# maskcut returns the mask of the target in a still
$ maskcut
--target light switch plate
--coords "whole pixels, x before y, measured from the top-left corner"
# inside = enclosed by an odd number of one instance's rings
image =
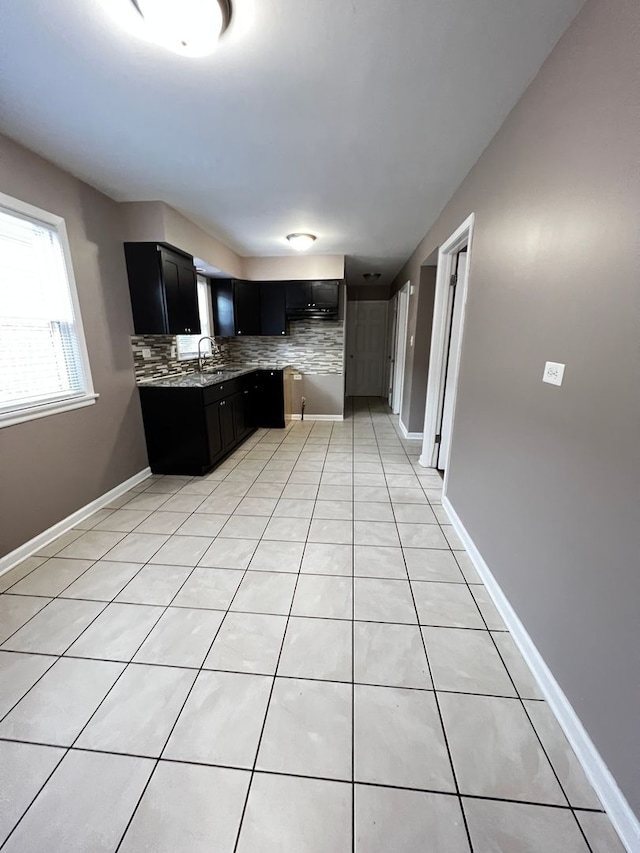
[[[293,376],[293,380],[297,381],[302,380],[302,375],[299,373],[294,373]]]
[[[565,367],[565,364],[552,362],[546,362],[543,377],[543,382],[558,386],[562,385]]]

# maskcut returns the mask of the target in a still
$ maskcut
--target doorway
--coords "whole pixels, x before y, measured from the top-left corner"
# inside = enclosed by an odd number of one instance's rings
[[[422,466],[436,468],[444,472],[445,492],[450,459],[460,361],[462,346],[474,218],[473,213],[439,249],[427,389],[427,395],[422,455],[419,461]]]
[[[346,392],[348,396],[384,396],[388,301],[349,301],[347,308],[347,347]]]
[[[397,414],[401,413],[403,396],[409,306],[410,282],[407,282],[395,296],[392,301],[394,307],[393,314],[393,322],[391,332],[390,373],[389,405],[393,413]]]

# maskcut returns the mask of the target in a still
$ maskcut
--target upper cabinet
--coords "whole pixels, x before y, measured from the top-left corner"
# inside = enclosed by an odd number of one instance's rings
[[[286,321],[286,287],[285,282],[269,281],[260,283],[260,302],[261,334],[267,336],[282,336],[287,334]]]
[[[261,334],[260,293],[260,287],[258,283],[254,282],[236,280],[233,282],[234,288],[234,298],[236,335],[245,335],[255,336]]]
[[[338,317],[340,281],[334,280],[300,281],[269,281],[255,282],[227,279],[212,279],[215,335],[223,337],[244,336],[283,336],[287,334],[287,319],[309,318],[334,319]]]
[[[284,282],[257,282],[223,279],[212,279],[212,287],[215,335],[223,337],[244,336],[286,336],[285,287]]]
[[[223,279],[211,279],[214,314],[214,327],[216,336],[224,337],[260,335],[260,289],[257,283],[237,280]]]
[[[289,317],[337,317],[339,304],[339,281],[332,280],[328,281],[322,280],[320,281],[302,281],[288,282],[286,289],[286,312]]]
[[[141,242],[124,243],[135,330],[137,334],[185,335],[201,333],[198,307],[196,273],[192,257],[172,247],[157,243]]]

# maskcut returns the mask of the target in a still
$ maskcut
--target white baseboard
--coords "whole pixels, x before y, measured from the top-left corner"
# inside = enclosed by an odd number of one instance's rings
[[[404,424],[400,418],[399,423],[399,427],[402,434],[405,439],[413,439],[420,440],[424,437],[422,432],[409,432]]]
[[[344,421],[344,415],[318,414],[305,414],[304,421],[330,421],[337,422]],[[291,420],[301,421],[303,417],[299,414],[291,414]]]
[[[521,622],[448,499],[444,497],[442,503],[473,564],[481,578],[504,621],[571,745],[580,763],[621,839],[630,853],[640,850],[640,823],[592,741],[576,713]]]
[[[146,468],[101,496],[60,521],[0,559],[0,576],[5,573],[64,533],[71,529],[78,523],[106,505],[139,483],[151,476],[151,468]]]

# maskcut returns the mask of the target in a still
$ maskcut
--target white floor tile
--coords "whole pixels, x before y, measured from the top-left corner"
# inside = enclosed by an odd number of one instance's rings
[[[351,785],[315,779],[297,779],[291,777],[257,773],[253,778],[238,846],[238,853],[340,853],[351,849],[351,830],[352,818]]]
[[[196,671],[163,666],[148,666],[141,664],[131,664],[126,669],[96,712],[78,739],[76,746],[87,749],[153,757],[159,757],[196,676]]]
[[[182,711],[162,757],[177,760],[220,765],[252,769],[265,716],[273,679],[264,675],[242,674],[226,672],[201,672]]]
[[[425,842],[433,853],[470,853],[462,812],[457,797],[374,786],[355,785],[355,825],[356,839],[355,848],[358,853],[412,853],[426,849]]]
[[[352,766],[352,685],[327,682],[277,678],[270,703],[257,761],[256,769],[335,779],[351,780]]]
[[[355,685],[354,721],[355,781],[449,792],[455,791],[454,781],[433,692],[399,688],[362,686]]]
[[[160,853],[175,853],[179,851],[194,853],[233,853],[251,774],[242,771],[167,762],[160,762],[147,788],[119,849],[119,853],[139,853],[144,850]],[[211,847],[215,838],[215,848]]]
[[[77,751],[72,751],[65,756],[3,849],[12,853],[29,853],[39,851],[51,853],[113,853],[118,844],[153,768],[153,760]]]

